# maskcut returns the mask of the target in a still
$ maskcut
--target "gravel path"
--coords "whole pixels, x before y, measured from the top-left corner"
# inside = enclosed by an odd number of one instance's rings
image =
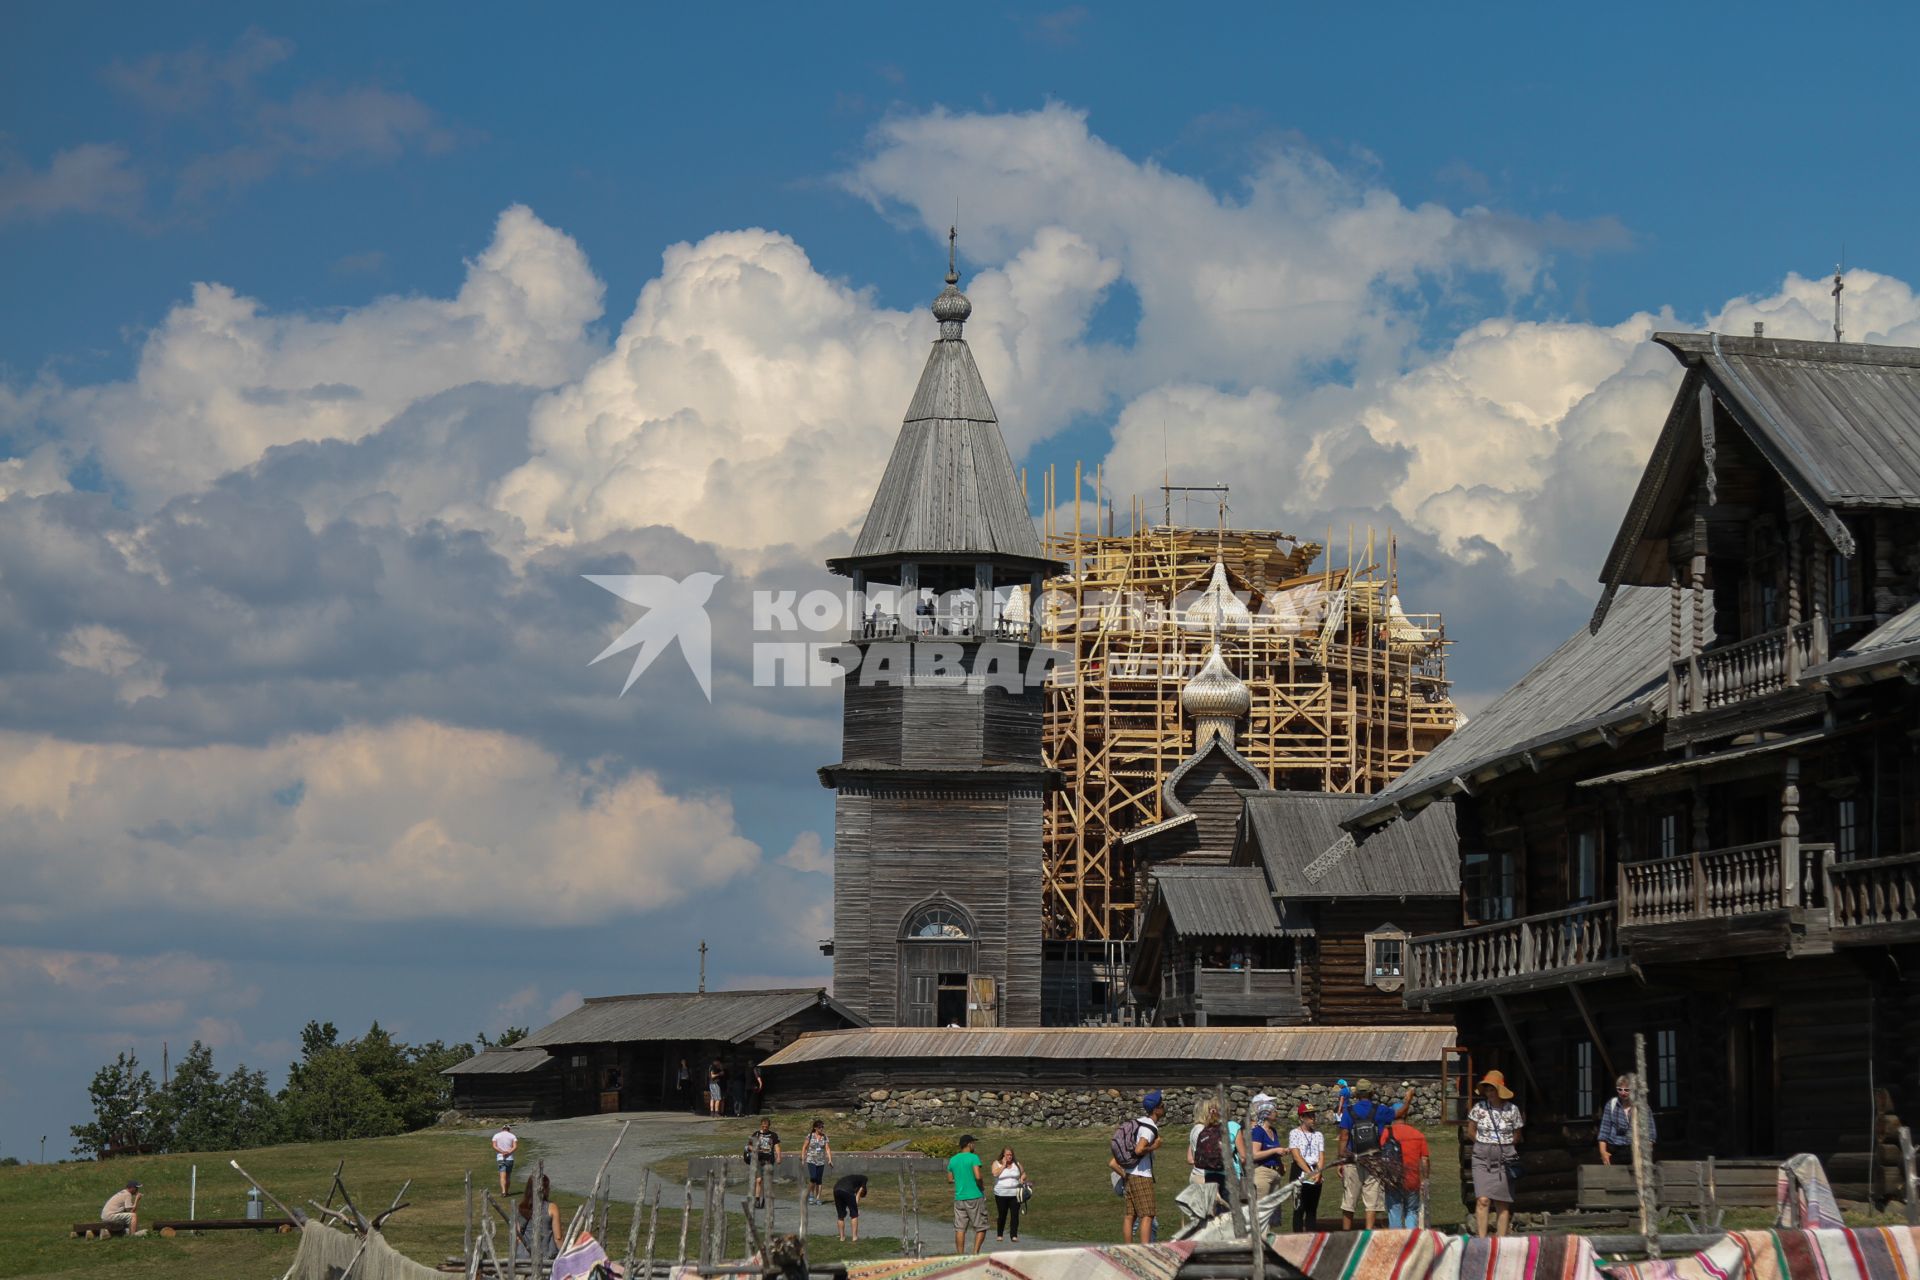
[[[755,1121],[735,1118],[712,1119],[675,1113],[635,1112],[520,1123],[514,1129],[536,1153],[524,1152],[515,1170],[515,1192],[538,1158],[544,1160],[547,1175],[557,1190],[586,1195],[623,1122],[633,1121],[609,1170],[613,1203],[629,1207],[639,1189],[644,1168],[697,1153],[719,1136],[743,1140]],[[923,1184],[920,1232],[931,1254],[945,1252],[951,1237],[951,1218],[945,1185],[930,1189]],[[892,1211],[862,1209],[863,1234],[897,1239],[902,1232],[901,1214]],[[836,1234],[831,1202],[808,1210],[809,1239]],[[798,1228],[793,1186],[782,1183],[777,1225],[782,1232]],[[1062,1243],[1025,1235],[1020,1242],[998,1245],[988,1239],[991,1250],[1056,1247]],[[662,1206],[683,1202],[663,1196]],[[486,1134],[475,1135],[484,1148]]]

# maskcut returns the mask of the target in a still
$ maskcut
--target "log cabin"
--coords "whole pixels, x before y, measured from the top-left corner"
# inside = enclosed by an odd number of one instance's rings
[[[1643,1036],[1661,1156],[1773,1157],[1815,1153],[1842,1197],[1862,1201],[1894,1191],[1899,1124],[1920,1120],[1920,522],[1920,349],[1664,332],[1653,336],[1683,367],[1682,383],[1605,562],[1593,621],[1413,769],[1345,819],[1357,834],[1400,823],[1442,798],[1454,802],[1465,927],[1414,937],[1407,948],[1406,1002],[1453,1016],[1475,1072],[1501,1067],[1527,1112],[1520,1208],[1567,1208],[1581,1163],[1596,1161],[1595,1119],[1614,1075],[1635,1069],[1635,1038]]]
[[[1445,1016],[1407,1008],[1400,997],[1405,939],[1411,931],[1431,931],[1458,924],[1458,888],[1451,806],[1444,802],[1362,844],[1338,825],[1358,797],[1277,790],[1235,750],[1236,735],[1251,706],[1250,692],[1215,647],[1181,692],[1182,711],[1194,721],[1194,749],[1162,783],[1163,820],[1123,836],[1138,869],[1136,928],[1129,984],[1141,1022],[1159,1026],[1387,1025],[1404,1022],[1445,1023]]]

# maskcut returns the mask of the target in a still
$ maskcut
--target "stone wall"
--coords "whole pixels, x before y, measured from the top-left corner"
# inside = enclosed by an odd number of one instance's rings
[[[1000,1091],[941,1088],[871,1089],[859,1097],[851,1113],[868,1123],[893,1127],[974,1128],[1073,1128],[1118,1124],[1136,1115],[1146,1086],[1138,1090],[1052,1088]],[[1279,1102],[1290,1128],[1295,1107],[1310,1101],[1323,1116],[1323,1129],[1336,1101],[1336,1089],[1329,1084],[1266,1085]],[[1416,1086],[1411,1122],[1424,1128],[1440,1122],[1441,1100],[1435,1080],[1394,1082],[1390,1094],[1384,1082],[1378,1097],[1397,1100],[1409,1083]],[[1167,1123],[1185,1125],[1192,1123],[1202,1098],[1217,1096],[1216,1089],[1172,1086],[1164,1089]],[[1236,1119],[1245,1115],[1250,1096],[1263,1086],[1235,1084],[1226,1087],[1228,1106]]]

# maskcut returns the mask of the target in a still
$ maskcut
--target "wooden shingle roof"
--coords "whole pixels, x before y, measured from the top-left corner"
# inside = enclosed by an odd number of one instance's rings
[[[1263,872],[1257,867],[1169,866],[1156,870],[1152,876],[1153,891],[1164,905],[1175,932],[1185,937],[1279,937],[1284,932]]]
[[[1253,844],[1273,894],[1287,901],[1344,898],[1453,897],[1458,891],[1458,850],[1453,806],[1445,801],[1433,804],[1407,820],[1372,833],[1361,843],[1342,829],[1341,823],[1365,803],[1366,797],[1327,793],[1275,791],[1247,797],[1245,835]]]
[[[1264,1063],[1278,1069],[1295,1069],[1298,1064],[1315,1063],[1352,1067],[1358,1064],[1432,1064],[1456,1042],[1453,1027],[1397,1027],[1333,1026],[1327,1027],[1207,1028],[878,1028],[805,1034],[761,1063],[767,1068],[860,1060],[1015,1061],[1031,1059],[1082,1061],[1128,1060],[1140,1063],[1209,1062]]]
[[[515,1048],[534,1048],[559,1045],[659,1041],[704,1041],[743,1042],[771,1026],[815,1006],[827,1006],[845,1018],[849,1025],[859,1025],[862,1020],[839,1004],[822,988],[783,989],[692,993],[655,993],[589,998],[583,1005],[516,1043]]]

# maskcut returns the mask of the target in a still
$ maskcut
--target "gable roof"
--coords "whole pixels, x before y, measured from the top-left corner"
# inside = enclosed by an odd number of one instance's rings
[[[1390,898],[1455,895],[1458,891],[1458,851],[1452,803],[1442,801],[1359,842],[1340,825],[1370,797],[1330,793],[1275,791],[1247,798],[1245,837],[1253,843],[1273,894],[1287,901],[1332,898]]]
[[[1802,674],[1803,682],[1858,683],[1890,675],[1903,665],[1920,660],[1920,604],[1916,604],[1888,620],[1824,663],[1808,667]]]
[[[907,1059],[977,1063],[992,1067],[1028,1061],[1248,1062],[1267,1065],[1312,1063],[1351,1069],[1360,1064],[1418,1064],[1430,1067],[1458,1038],[1451,1026],[1298,1026],[1251,1028],[882,1028],[805,1034],[761,1063],[762,1068]]]
[[[1702,387],[1708,388],[1843,554],[1854,554],[1853,538],[1837,516],[1840,509],[1920,508],[1920,348],[1660,332],[1653,337],[1689,370],[1600,573],[1607,590],[1595,615],[1598,622],[1621,583],[1654,584],[1650,569],[1635,558],[1654,509],[1668,500],[1701,451],[1698,415],[1693,406]]]
[[[659,1041],[705,1041],[744,1042],[769,1027],[816,1006],[828,1007],[852,1026],[865,1025],[863,1020],[831,998],[824,987],[692,993],[653,993],[589,998],[583,1005],[516,1043],[516,1049],[575,1044]]]
[[[849,571],[861,562],[885,562],[907,554],[954,555],[980,553],[1033,562],[1035,568],[1054,572],[1024,500],[995,412],[958,321],[943,317],[942,336],[934,342],[871,507],[850,556],[828,562],[837,571]]]
[[[540,1070],[553,1064],[554,1060],[544,1049],[523,1049],[519,1047],[522,1041],[510,1046],[486,1048],[477,1054],[441,1071],[446,1075],[470,1075],[521,1074]]]
[[[1152,893],[1166,909],[1175,933],[1190,937],[1281,937],[1284,932],[1263,872],[1257,867],[1192,867],[1170,866],[1154,872]]]
[[[1342,822],[1350,829],[1376,826],[1461,788],[1477,774],[1495,774],[1524,766],[1527,755],[1559,752],[1651,724],[1664,716],[1669,649],[1667,588],[1624,586],[1597,631],[1582,628],[1485,709],[1444,740],[1386,789],[1362,801]]]

